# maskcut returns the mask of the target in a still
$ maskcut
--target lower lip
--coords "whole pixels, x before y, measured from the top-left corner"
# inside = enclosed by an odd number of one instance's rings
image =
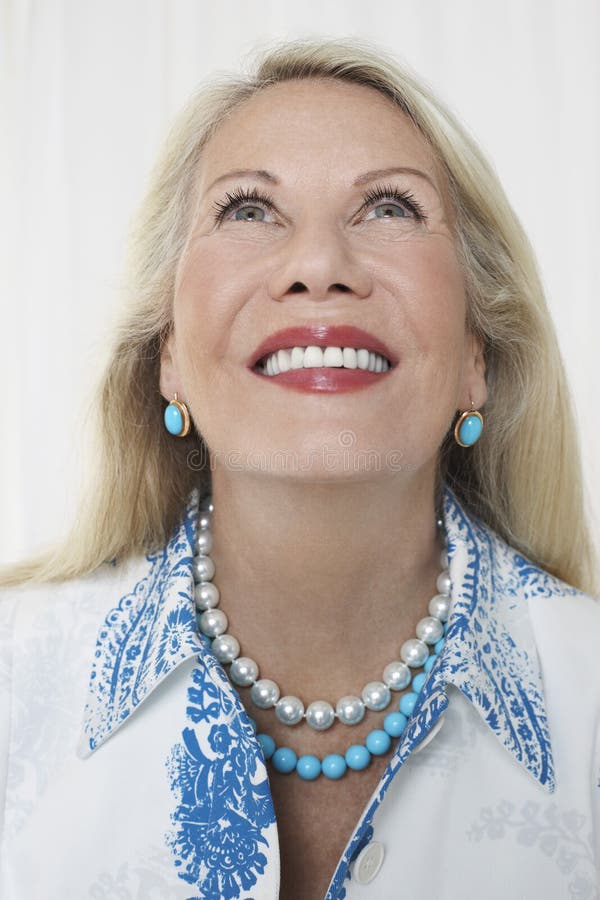
[[[389,368],[386,372],[376,373],[367,370],[330,367],[307,368],[291,369],[278,375],[268,376],[251,368],[253,374],[286,388],[301,392],[350,392],[360,390],[375,384],[385,378],[393,369]]]

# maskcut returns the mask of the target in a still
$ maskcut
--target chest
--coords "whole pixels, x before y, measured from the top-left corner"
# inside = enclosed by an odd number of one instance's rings
[[[348,772],[340,781],[332,782],[321,776],[313,782],[305,782],[296,776],[270,775],[270,783],[277,823],[281,865],[280,897],[286,900],[323,900],[339,861],[381,777],[387,760],[379,758],[373,760],[368,770],[360,772]]]

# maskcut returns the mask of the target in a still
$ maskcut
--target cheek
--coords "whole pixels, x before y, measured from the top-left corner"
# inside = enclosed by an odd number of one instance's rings
[[[398,384],[402,392],[409,396],[408,407],[416,418],[422,417],[425,409],[435,438],[442,423],[452,414],[461,377],[464,334],[465,307],[464,282],[452,245],[446,237],[430,235],[420,244],[404,254],[404,259],[396,259],[394,264],[395,278],[391,288],[398,300],[392,307],[398,312],[394,327],[399,337],[399,345],[404,348],[405,370]]]
[[[189,260],[181,273],[174,300],[174,316],[179,355],[185,360],[184,367],[196,377],[204,368],[209,369],[211,359],[225,355],[231,330],[231,323],[235,316],[231,278],[227,276],[227,267],[220,268],[218,259],[212,255],[204,257],[195,257]]]
[[[415,349],[422,354],[447,361],[461,351],[464,334],[466,309],[464,280],[452,246],[445,236],[430,236],[413,256],[405,271],[406,285],[406,314],[411,326],[410,331],[415,339]]]

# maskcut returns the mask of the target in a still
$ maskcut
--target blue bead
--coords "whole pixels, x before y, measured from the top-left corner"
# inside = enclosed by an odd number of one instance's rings
[[[435,653],[430,655],[424,665],[425,672],[429,673],[434,664],[438,657],[437,653]]]
[[[183,429],[183,420],[180,409],[171,402],[166,408],[164,414],[164,422],[167,429],[171,434],[176,435],[180,434]]]
[[[306,780],[314,780],[321,774],[321,762],[315,755],[303,755],[298,760],[296,766],[296,771],[300,777]]]
[[[398,708],[403,713],[407,716],[411,715],[416,704],[418,697],[417,693],[410,692],[402,696],[400,700]]]
[[[401,736],[407,724],[407,719],[405,715],[399,712],[389,713],[385,718],[383,724],[385,732],[393,738],[396,738]]]
[[[391,743],[391,739],[388,733],[381,729],[375,729],[368,734],[365,743],[368,750],[374,755],[383,755],[390,749]]]
[[[290,773],[295,769],[297,762],[297,757],[295,752],[289,748],[283,747],[277,749],[271,758],[271,762],[276,771],[286,774]]]
[[[413,691],[416,693],[419,693],[423,685],[426,678],[426,673],[420,673],[413,677],[411,686]]]
[[[348,748],[345,755],[345,760],[349,768],[356,770],[363,770],[368,766],[371,758],[371,755],[367,747],[361,744],[356,744]]]
[[[257,737],[259,742],[261,745],[265,759],[270,759],[273,755],[276,749],[276,745],[275,742],[271,736],[263,733],[259,733]]]
[[[339,754],[328,754],[323,760],[321,766],[323,775],[333,780],[336,780],[340,778],[345,774],[347,767],[346,760]]]
[[[434,651],[437,655],[440,652],[444,644],[445,640],[445,638],[440,638],[436,643],[434,646]]]
[[[483,425],[479,416],[473,415],[468,415],[462,423],[459,429],[459,436],[462,443],[470,446],[478,440],[482,432]]]

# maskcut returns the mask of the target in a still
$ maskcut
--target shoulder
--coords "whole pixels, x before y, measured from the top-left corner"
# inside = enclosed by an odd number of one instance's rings
[[[0,589],[0,655],[5,659],[17,651],[19,646],[25,649],[42,642],[47,643],[51,636],[64,640],[68,634],[71,638],[97,629],[104,615],[127,594],[146,573],[149,565],[146,556],[135,556],[118,563],[106,563],[87,575],[77,578],[39,583],[28,583],[14,587],[4,587]]]
[[[479,532],[484,534],[489,544],[492,565],[497,579],[505,589],[510,586],[531,605],[541,605],[545,611],[560,616],[562,612],[573,613],[578,610],[600,622],[600,598],[587,593],[560,579],[512,547],[487,525],[479,521]]]
[[[596,665],[594,660],[595,648],[600,642],[600,599],[579,589],[555,576],[511,546],[486,524],[478,520],[476,528],[476,541],[489,566],[489,581],[495,604],[501,602],[514,621],[526,619],[533,630],[536,644],[546,666],[570,673],[570,680],[578,673],[588,678]],[[600,679],[598,683],[600,701]]]
[[[36,747],[42,746],[46,740],[54,747],[77,731],[88,688],[91,665],[95,655],[98,638],[115,607],[135,602],[136,587],[147,573],[149,564],[145,557],[135,557],[118,565],[105,564],[86,576],[61,581],[5,587],[0,592],[0,798],[2,793],[2,761],[9,753],[9,739],[16,746],[23,746],[33,740]],[[8,738],[11,730],[19,729],[17,738]],[[12,709],[20,710],[18,718],[12,716]],[[38,762],[31,761],[34,769]]]
[[[596,708],[600,708],[600,680],[597,676],[597,648],[600,643],[600,599],[577,588],[547,571],[507,544],[494,534],[493,544],[506,572],[506,583],[514,587],[514,603],[519,606],[531,625],[542,670],[546,680],[559,679],[566,685],[580,684],[587,686],[581,695]]]
[[[543,669],[549,679],[553,672],[565,685],[578,686],[576,690],[587,702],[591,701],[596,709],[600,711],[600,680],[597,673],[597,648],[600,643],[600,600],[562,581],[541,569],[542,574],[536,578],[537,589],[527,594],[529,615],[534,631]],[[543,591],[538,585],[543,583]]]

